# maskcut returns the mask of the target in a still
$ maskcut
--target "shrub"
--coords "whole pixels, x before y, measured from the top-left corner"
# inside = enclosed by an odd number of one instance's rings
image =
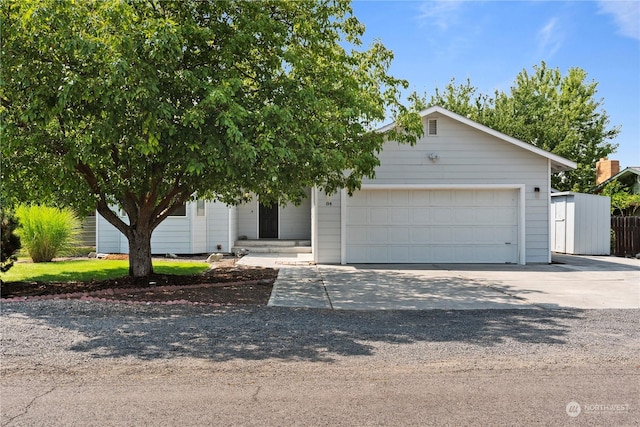
[[[49,262],[61,252],[68,249],[74,242],[78,234],[79,220],[73,211],[67,208],[63,209],[39,205],[27,206],[21,204],[16,211],[20,226],[18,233],[25,248],[34,262]]]
[[[0,272],[6,272],[13,266],[13,262],[17,260],[16,254],[21,247],[20,238],[15,233],[18,223],[15,217],[11,213],[0,207],[1,235],[0,258]]]

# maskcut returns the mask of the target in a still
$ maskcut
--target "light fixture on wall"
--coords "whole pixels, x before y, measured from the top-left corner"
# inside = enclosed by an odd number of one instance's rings
[[[535,187],[534,190],[534,192],[539,193],[540,191],[540,187]]]
[[[439,160],[439,155],[436,153],[430,153],[426,156],[433,162],[437,162],[435,161]]]

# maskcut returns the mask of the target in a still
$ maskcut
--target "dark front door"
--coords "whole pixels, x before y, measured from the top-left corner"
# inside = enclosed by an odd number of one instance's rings
[[[259,238],[271,238],[278,239],[278,204],[268,205],[259,204]]]

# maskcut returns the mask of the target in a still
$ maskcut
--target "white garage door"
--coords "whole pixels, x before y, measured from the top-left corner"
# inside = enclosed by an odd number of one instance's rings
[[[346,259],[349,263],[518,263],[518,190],[364,190],[355,193],[347,202],[346,243]]]

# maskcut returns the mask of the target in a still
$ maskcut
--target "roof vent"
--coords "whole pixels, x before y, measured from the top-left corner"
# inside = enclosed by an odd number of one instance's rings
[[[433,136],[437,135],[437,119],[429,119],[428,122],[428,134],[429,136]]]

